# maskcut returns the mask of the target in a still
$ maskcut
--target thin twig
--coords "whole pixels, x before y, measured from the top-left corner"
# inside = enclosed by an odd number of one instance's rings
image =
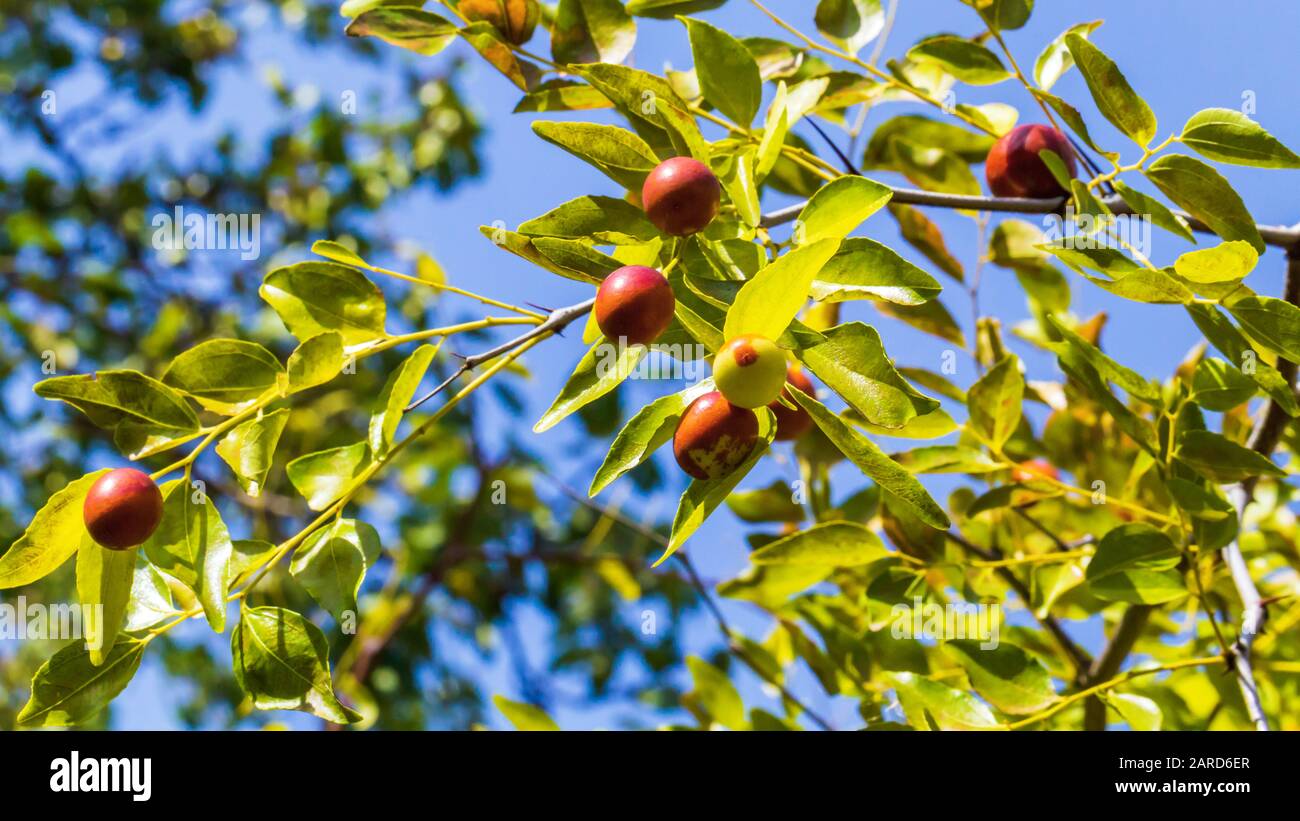
[[[404,412],[410,412],[440,393],[458,378],[476,367],[501,355],[507,353],[536,338],[557,333],[561,331],[577,318],[586,314],[593,308],[595,301],[594,297],[579,303],[551,311],[545,321],[514,338],[489,350],[464,358],[460,366],[438,386],[406,407]]]

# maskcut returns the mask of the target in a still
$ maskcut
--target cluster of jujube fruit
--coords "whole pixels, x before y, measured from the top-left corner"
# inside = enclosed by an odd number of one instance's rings
[[[776,419],[776,439],[793,441],[809,431],[813,423],[807,411],[796,405],[786,383],[811,396],[814,386],[802,367],[790,364],[784,351],[770,339],[748,333],[728,340],[713,358],[715,390],[698,397],[682,413],[673,437],[673,453],[682,470],[695,479],[718,479],[732,472],[752,454],[760,435],[755,409],[768,406]],[[614,270],[601,282],[594,305],[596,323],[606,338],[649,346],[668,328],[674,317],[675,299],[670,282],[661,272],[647,266],[631,265]],[[140,546],[154,533],[162,517],[162,496],[152,478],[136,469],[112,469],[93,484],[83,505],[84,522],[91,537],[106,549],[122,550]],[[665,234],[683,238],[704,230],[718,214],[723,187],[707,165],[686,156],[662,161],[646,178],[640,198],[648,219]],[[1054,151],[1073,178],[1076,169],[1073,148],[1061,131],[1038,123],[1015,127],[995,142],[987,158],[986,173],[990,189],[996,196],[1046,198],[1063,196],[1067,193],[1039,152]],[[535,2],[462,2],[459,9],[468,17],[488,20],[514,43],[527,40],[536,24]],[[1044,473],[1055,476],[1056,470],[1044,462],[1032,471],[1018,471],[1017,480],[1027,482]]]
[[[800,368],[788,366],[786,354],[770,339],[745,334],[728,341],[714,357],[715,390],[697,398],[681,416],[674,437],[674,454],[683,471],[696,479],[722,478],[749,458],[760,436],[755,408],[772,407],[777,419],[777,439],[793,440],[807,431],[813,422],[804,409],[785,407],[781,398],[787,379],[802,391],[812,392],[812,384]],[[630,344],[650,345],[671,325],[676,302],[669,281],[660,271],[644,266],[623,266],[605,277],[597,293],[594,309],[597,325],[608,340],[621,339]],[[708,166],[687,156],[664,160],[645,178],[640,200],[648,219],[665,234],[682,238],[703,231],[718,214],[723,187]],[[786,390],[784,402],[794,403]]]

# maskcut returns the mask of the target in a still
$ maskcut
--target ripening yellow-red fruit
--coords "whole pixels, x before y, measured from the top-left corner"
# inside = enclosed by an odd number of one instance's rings
[[[674,456],[682,470],[694,478],[703,480],[721,478],[739,467],[751,454],[758,441],[758,421],[755,412],[730,404],[720,392],[714,391],[695,399],[681,416],[674,434],[673,445]]]
[[[1042,481],[1044,477],[1054,480],[1059,480],[1060,475],[1059,471],[1055,466],[1043,459],[1032,459],[1019,464],[1012,469],[1012,481],[1020,483],[1026,483],[1034,481]]]
[[[777,424],[776,440],[787,441],[797,439],[809,430],[813,424],[812,417],[804,408],[795,403],[787,387],[782,387],[781,396],[795,405],[796,409],[792,410],[784,406],[779,399],[769,404],[769,408],[773,411]],[[787,372],[786,381],[810,396],[814,396],[814,387],[808,375],[802,368],[790,367]]]
[[[752,334],[747,334],[730,339],[716,354],[713,367],[714,382],[720,392],[734,405],[751,409],[768,405],[777,399],[785,383],[787,368],[785,353],[768,338]]]
[[[663,161],[647,177],[642,188],[642,205],[649,220],[660,230],[670,235],[683,236],[697,233],[707,227],[717,214],[720,207],[722,186],[708,166],[690,157],[677,157]]]
[[[458,7],[460,14],[469,22],[485,21],[490,23],[501,33],[504,38],[515,45],[522,45],[531,39],[540,17],[540,7],[537,0],[460,0]]]
[[[162,519],[163,500],[160,490],[147,474],[131,468],[120,468],[107,472],[92,485],[83,504],[83,520],[93,540],[107,549],[122,550],[142,545],[153,533]]]
[[[1067,194],[1038,153],[1043,150],[1050,150],[1062,158],[1072,178],[1076,170],[1073,147],[1063,133],[1049,125],[1027,124],[1016,127],[995,142],[986,159],[986,176],[991,192],[997,197],[1052,198]]]
[[[597,325],[606,338],[613,341],[623,338],[630,344],[650,344],[666,330],[674,316],[675,298],[668,280],[657,270],[644,266],[623,266],[610,273],[602,282],[597,292],[594,310]]]

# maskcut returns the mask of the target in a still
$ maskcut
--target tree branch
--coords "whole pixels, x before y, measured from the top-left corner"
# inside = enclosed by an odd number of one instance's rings
[[[595,301],[594,297],[580,303],[553,310],[548,314],[546,320],[516,337],[489,350],[464,358],[461,364],[454,372],[435,388],[406,407],[403,412],[408,412],[418,407],[444,390],[459,377],[476,367],[501,355],[507,353],[536,338],[561,332],[566,327],[577,318],[585,315],[593,308]]]
[[[893,194],[891,202],[895,203],[955,209],[1017,213],[1056,213],[1061,211],[1069,198],[1063,197],[1043,199],[990,197],[947,194],[903,188],[892,188]],[[1300,244],[1300,227],[1256,225],[1266,244],[1289,249]],[[806,201],[765,214],[760,221],[760,227],[769,228],[795,221],[806,205]],[[1120,197],[1105,197],[1101,200],[1114,215],[1133,215],[1133,211]],[[1207,225],[1188,214],[1180,211],[1173,212],[1183,218],[1193,230],[1204,233],[1214,233]]]
[[[1222,549],[1221,556],[1229,569],[1243,608],[1241,630],[1233,648],[1232,664],[1251,722],[1257,730],[1269,730],[1269,724],[1261,703],[1253,671],[1251,655],[1254,641],[1267,616],[1266,604],[1262,599],[1242,555],[1238,538]],[[1270,456],[1290,419],[1278,403],[1271,399],[1253,429],[1247,443],[1248,448],[1266,457]],[[1292,304],[1300,305],[1300,245],[1292,245],[1288,250],[1288,259],[1283,298]],[[1248,477],[1229,492],[1238,514],[1239,534],[1244,526],[1246,510],[1252,501],[1257,477]],[[1298,364],[1279,358],[1277,369],[1294,389]]]

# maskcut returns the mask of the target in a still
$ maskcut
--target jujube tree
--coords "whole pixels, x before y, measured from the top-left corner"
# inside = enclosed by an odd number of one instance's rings
[[[493,310],[480,322],[393,335],[386,330],[384,293],[368,275],[395,276],[339,242],[317,242],[320,257],[268,271],[260,293],[300,344],[286,363],[245,340],[211,340],[180,354],[159,379],[126,370],[46,379],[35,391],[82,410],[135,460],[198,442],[152,477],[163,482],[161,522],[130,562],[108,563],[81,535],[81,510],[94,473],[60,490],[0,563],[5,586],[33,581],[76,553],[100,582],[78,590],[115,617],[102,625],[110,650],[94,655],[72,644],[37,674],[23,724],[77,723],[126,686],[148,644],[178,623],[201,616],[221,632],[228,599],[241,604],[230,647],[236,675],[258,709],[301,709],[338,724],[361,717],[333,691],[323,630],[297,611],[250,604],[260,581],[281,563],[337,621],[353,609],[367,568],[383,548],[372,526],[346,515],[360,490],[477,388],[589,313],[582,339],[591,346],[534,429],[541,433],[619,387],[648,353],[710,360],[713,376],[646,404],[619,431],[590,486],[593,497],[668,444],[689,479],[660,556],[692,569],[684,548],[704,520],[724,505],[759,528],[749,537],[751,568],[715,591],[769,612],[773,631],[758,639],[723,628],[726,655],[780,691],[782,714],[745,706],[723,670],[703,659],[688,660],[695,687],[682,703],[703,725],[764,729],[830,725],[786,686],[789,665],[805,663],[828,694],[856,699],[867,726],[934,728],[1104,727],[1295,726],[1296,681],[1282,672],[1296,655],[1295,553],[1287,471],[1270,458],[1278,445],[1293,452],[1300,328],[1300,230],[1260,227],[1211,161],[1269,168],[1300,168],[1300,158],[1243,113],[1207,108],[1158,144],[1156,115],[1092,39],[1096,24],[1075,25],[1046,45],[1028,76],[1002,36],[1028,21],[1030,0],[952,2],[953,25],[974,33],[926,37],[884,67],[861,51],[887,34],[886,14],[874,0],[806,4],[816,35],[751,0],[786,37],[738,37],[692,15],[724,2],[563,0],[549,13],[550,59],[524,47],[535,4],[459,2],[439,13],[387,3],[347,3],[348,30],[429,55],[462,38],[523,92],[519,112],[614,111],[628,126],[536,119],[535,134],[607,175],[609,186],[509,229],[485,225],[486,243],[597,291],[591,300],[544,312],[454,288]],[[366,439],[291,460],[286,477],[317,517],[283,544],[238,548],[208,498],[188,481],[194,459],[212,445],[246,487],[261,487],[295,394],[334,379],[345,365],[401,345],[414,349],[384,384]],[[885,210],[916,253],[974,295],[940,230],[917,206],[962,209],[984,226],[992,212],[1087,215],[1078,235],[1052,238],[1026,219],[1001,220],[978,252],[1019,280],[1034,320],[1011,340],[989,316],[963,330],[940,299],[941,281],[858,229]],[[1102,349],[1102,320],[1077,318],[1060,263],[1092,286],[1164,313],[1181,307],[1207,341],[1161,381],[1138,373]],[[894,630],[899,606],[1017,602],[1035,626],[1008,623],[993,648],[963,635],[925,643]],[[874,326],[838,314],[859,302],[968,350],[976,378],[959,385],[952,370],[896,363]],[[676,18],[685,29],[695,68],[661,76],[625,65],[641,18]],[[881,121],[858,159],[827,134],[832,160],[795,134],[796,125],[840,124],[853,136],[862,111],[902,100],[934,109]],[[517,326],[518,335],[465,359],[433,390],[414,400],[443,339],[471,331]],[[126,615],[139,604],[129,581],[144,566],[192,592],[193,605],[149,625]],[[1099,113],[1140,153],[1132,163],[1092,136],[1080,108],[1050,91],[1069,70],[1079,72]],[[1210,243],[1158,264],[1122,235],[1115,218],[1139,215],[1184,243],[1211,234]],[[952,104],[955,86],[1015,83],[1028,90],[1044,123],[1016,125],[1022,113],[1004,103]],[[802,487],[739,488],[778,440],[791,440]],[[1269,244],[1289,251],[1284,297],[1259,296],[1244,282]],[[1095,655],[1071,635],[1070,621],[1102,619],[1108,638]],[[1061,373],[1032,379],[1013,344],[1052,354]],[[501,699],[500,708],[519,727],[552,726],[538,710]],[[918,476],[964,477],[942,505]],[[802,197],[799,205],[764,212],[769,191]],[[845,491],[830,471],[843,461],[863,478]],[[877,439],[947,440],[886,453]],[[985,197],[971,166],[984,162],[993,197]],[[404,425],[412,409],[436,398],[437,409]],[[916,188],[885,184],[896,173]]]

